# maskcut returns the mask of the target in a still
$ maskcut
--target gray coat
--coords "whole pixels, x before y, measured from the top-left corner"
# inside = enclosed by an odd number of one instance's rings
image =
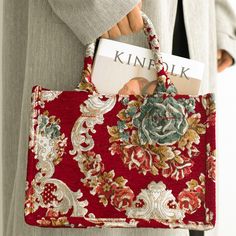
[[[84,52],[86,44],[93,41],[117,22],[137,4],[138,0],[122,0],[118,1],[104,0],[20,0],[5,0],[4,8],[3,69],[3,169],[4,183],[3,187],[4,199],[4,235],[8,236],[55,235],[75,235],[79,229],[48,229],[32,227],[25,224],[23,216],[24,192],[29,124],[30,96],[32,86],[38,84],[48,88],[60,90],[72,90],[80,80]],[[216,50],[217,46],[228,51],[236,59],[236,16],[230,8],[227,0],[203,0],[193,1],[183,0],[184,14],[190,54],[191,58],[204,62],[206,66],[201,92],[215,91],[216,77]],[[144,0],[143,10],[152,20],[160,37],[161,51],[171,53],[173,30],[177,5],[177,0]],[[152,235],[170,235],[170,231],[166,230],[149,229],[141,230],[134,229],[130,230],[124,229],[107,229],[103,231],[90,229],[86,230],[80,229],[81,235],[141,235],[145,234]],[[121,41],[141,46],[147,46],[143,32],[135,35],[120,38]],[[176,235],[188,235],[188,231],[175,231]],[[175,235],[172,231],[171,235]]]

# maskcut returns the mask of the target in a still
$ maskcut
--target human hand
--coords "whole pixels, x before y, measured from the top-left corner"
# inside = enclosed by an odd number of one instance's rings
[[[113,39],[114,39],[123,35],[130,35],[128,34],[139,32],[143,27],[143,22],[141,14],[142,1],[119,22],[101,36],[102,38]]]
[[[231,66],[233,63],[233,59],[231,55],[226,51],[221,49],[220,48],[217,52],[217,56],[218,68],[218,72],[222,72],[223,71],[227,68]]]
[[[141,90],[148,84],[148,80],[146,78],[142,77],[135,77],[131,79],[126,83],[125,83],[123,87],[119,90],[118,94],[125,95],[141,95]]]

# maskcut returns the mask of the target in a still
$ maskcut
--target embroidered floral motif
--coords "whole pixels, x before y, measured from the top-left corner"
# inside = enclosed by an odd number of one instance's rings
[[[40,106],[43,108],[44,107],[46,102],[50,102],[58,98],[59,96],[62,92],[60,91],[42,91],[41,96],[41,102]]]
[[[215,104],[215,99],[214,94],[210,94],[207,96],[203,96],[202,99],[202,104],[206,111],[207,119],[207,123],[206,121],[207,127],[214,126],[215,126],[216,109]]]
[[[42,91],[42,89],[39,85],[34,88],[34,92],[32,94],[31,100],[32,104],[31,115],[30,134],[30,139],[29,148],[33,147],[35,143],[36,133],[35,126],[37,123],[37,119],[36,119],[39,113],[39,108],[44,108],[46,102],[50,102],[54,100],[59,97],[59,95],[63,92],[57,91]]]
[[[200,122],[201,118],[200,112],[196,114],[194,114],[187,119],[187,120],[189,127],[185,134],[182,136],[178,143],[178,148],[180,148],[182,150],[188,149],[188,154],[190,157],[195,156],[199,154],[199,151],[197,147],[195,146],[198,145],[200,142],[200,135],[202,135],[206,133],[206,126]]]
[[[136,169],[141,173],[145,175],[149,172],[155,175],[161,174],[166,178],[170,177],[177,180],[181,180],[191,173],[194,162],[192,158],[198,155],[199,151],[196,145],[200,143],[200,135],[205,134],[206,130],[205,124],[201,124],[201,115],[198,113],[190,115],[195,109],[196,102],[194,98],[182,99],[178,102],[172,97],[164,98],[160,96],[151,96],[146,99],[139,97],[135,100],[130,100],[126,97],[121,101],[126,108],[122,109],[117,115],[118,119],[117,126],[107,127],[110,137],[109,141],[111,144],[110,150],[112,155],[118,154],[126,166],[130,169]],[[187,154],[183,152],[187,148]]]
[[[185,116],[184,107],[173,98],[169,97],[163,100],[161,97],[156,97],[148,97],[140,108],[141,112],[136,114],[132,120],[134,127],[138,128],[138,134],[140,141],[141,145],[145,145],[147,143],[151,145],[156,143],[162,145],[171,145],[178,141],[180,137],[184,135],[188,127],[188,124]]]
[[[215,183],[216,179],[216,159],[215,154],[216,150],[212,151],[211,148],[210,143],[208,143],[206,147],[208,159],[207,157],[207,163],[206,167],[207,169],[208,177],[214,181]]]
[[[126,209],[130,205],[132,201],[134,196],[133,192],[130,188],[126,186],[127,181],[121,176],[115,177],[114,169],[108,172],[104,171],[104,166],[101,159],[100,155],[96,154],[90,151],[82,156],[75,158],[78,162],[81,172],[86,176],[81,180],[87,187],[91,188],[90,193],[94,195],[97,194],[100,199],[100,202],[105,206],[110,202],[117,210],[122,211]]]
[[[64,153],[64,149],[66,145],[67,141],[67,139],[64,134],[60,135],[60,126],[58,125],[60,122],[59,118],[57,120],[55,116],[49,116],[48,112],[47,111],[43,113],[44,114],[38,116],[37,123],[37,139],[34,145],[34,147],[33,151],[35,154],[35,158],[38,159],[38,156],[43,157],[44,160],[48,159],[54,162],[54,165],[60,163],[62,159],[62,157]]]
[[[80,81],[79,85],[76,90],[79,91],[86,91],[93,92],[95,89],[94,85],[91,83],[89,83],[89,81],[91,77],[91,67],[92,65],[88,62],[87,68],[83,70],[82,75],[81,81]]]
[[[45,227],[45,226],[49,226],[60,227],[65,226],[69,227],[70,225],[68,220],[66,216],[60,216],[58,211],[53,210],[52,208],[48,208],[47,212],[46,213],[46,217],[44,217],[37,221],[38,224]]]
[[[135,168],[145,175],[146,175],[147,172],[153,171],[154,175],[155,174],[155,170],[157,171],[157,169],[156,169],[151,170],[153,164],[155,166],[153,163],[153,155],[148,151],[139,146],[129,145],[125,145],[122,151],[124,155],[122,155],[122,159],[125,165],[126,165],[131,169]]]
[[[33,187],[35,184],[33,179],[32,184],[32,185],[29,189],[29,186],[26,187],[26,192],[25,209],[25,215],[28,215],[35,212],[39,207],[39,201],[37,199],[37,195],[36,197],[35,191]]]
[[[94,144],[92,137],[88,134],[90,130],[94,132],[94,125],[103,123],[103,115],[113,108],[114,104],[114,96],[102,96],[92,95],[81,106],[82,115],[77,120],[72,130],[71,138],[73,146],[73,150],[69,152],[73,155],[77,155],[73,158],[76,160],[81,171],[86,177],[80,180],[91,189],[90,193],[94,195],[97,194],[100,199],[100,202],[106,207],[110,201],[110,204],[120,211],[126,211],[127,216],[131,218],[139,218],[148,220],[153,219],[158,221],[167,220],[179,220],[184,218],[184,210],[180,209],[174,197],[162,182],[157,183],[153,182],[148,185],[148,190],[144,190],[135,198],[134,192],[126,184],[129,182],[122,176],[116,177],[114,170],[106,171],[100,155],[92,151]],[[173,149],[166,147],[166,151],[164,151],[165,146],[160,146],[158,150],[152,150],[160,153],[160,156],[165,156],[169,159],[175,159],[182,163],[181,157],[177,157],[178,153],[173,154]],[[136,156],[132,153],[128,153],[127,157],[134,158],[142,158],[143,166],[149,167],[146,160],[150,160],[150,158],[145,156],[140,147],[133,147],[136,154]],[[112,152],[119,152],[119,149],[116,145]],[[124,129],[125,127],[119,123],[119,127],[114,129]],[[118,138],[113,136],[112,138],[115,140]],[[156,165],[160,164],[158,159]],[[168,174],[173,173],[170,170]],[[87,143],[87,147],[83,146]],[[131,151],[129,147],[127,151]]]
[[[84,207],[88,205],[87,200],[83,201],[78,201],[83,195],[79,189],[77,192],[72,192],[65,183],[60,180],[52,178],[55,170],[55,166],[60,163],[65,152],[64,150],[67,144],[67,139],[63,133],[61,133],[60,120],[54,116],[50,116],[48,110],[43,113],[35,117],[33,122],[34,126],[33,138],[30,142],[31,143],[30,150],[34,153],[34,157],[38,160],[36,167],[38,171],[34,178],[28,186],[26,190],[25,211],[25,215],[35,212],[39,207],[46,208],[54,207],[61,215],[57,220],[50,223],[51,224],[65,225],[66,221],[63,215],[67,213],[72,207],[73,209],[71,216],[78,216],[87,214],[87,209]],[[49,223],[49,219],[41,219],[40,224],[44,225]],[[37,110],[35,106],[35,100],[33,100],[33,107]]]
[[[213,212],[209,210],[210,209],[205,206],[207,205],[204,205],[205,210],[206,214],[206,223],[210,225],[209,226],[213,227],[213,222],[214,216]]]
[[[101,202],[105,207],[110,202],[116,209],[120,211],[124,211],[130,205],[132,201],[134,196],[133,192],[130,188],[126,186],[127,181],[121,176],[115,177],[114,169],[108,172],[104,171],[104,166],[100,155],[90,151],[94,146],[94,142],[92,136],[88,134],[90,129],[93,132],[95,132],[94,128],[95,124],[102,124],[104,120],[103,115],[109,111],[114,107],[116,100],[116,96],[107,96],[107,100],[102,100],[103,96],[94,95],[88,97],[90,98],[83,103],[86,105],[81,105],[81,109],[80,109],[83,114],[79,117],[74,126],[72,130],[71,138],[73,146],[73,150],[69,152],[73,155],[77,154],[74,158],[78,163],[79,167],[81,171],[86,176],[81,181],[87,186],[91,188],[91,194],[95,195],[96,193],[99,197]],[[84,146],[85,143],[88,146]],[[83,151],[88,151],[84,153]]]
[[[95,43],[91,43],[86,49],[86,51],[85,55],[86,55],[84,63],[84,68],[82,74],[81,80],[79,84],[76,89],[78,91],[83,91],[92,92],[96,91],[96,89],[94,85],[91,80],[91,69],[93,60],[93,56],[95,52]]]
[[[100,95],[91,81],[91,69],[93,62],[95,42],[87,48],[82,80],[76,90],[84,92],[77,97],[77,93],[73,93],[73,105],[69,107],[68,92],[49,91],[38,86],[34,88],[32,99],[32,108],[29,153],[29,174],[27,178],[25,209],[25,215],[28,223],[45,227],[154,227],[209,229],[215,224],[214,203],[207,205],[206,192],[214,193],[215,169],[215,147],[214,140],[215,110],[214,96],[210,94],[196,97],[176,95],[176,90],[163,70],[162,60],[159,54],[159,42],[148,19],[144,16],[145,32],[149,40],[150,46],[154,52],[155,62],[158,74],[155,95],[150,97],[132,96]],[[109,145],[109,150],[113,156],[121,158],[125,166],[137,176],[137,172],[148,176],[143,178],[146,183],[139,187],[130,184],[130,178],[125,180],[124,171],[121,175],[115,166],[109,169],[108,156],[104,157],[99,145],[95,145],[98,137],[102,139],[105,135],[104,145]],[[83,189],[88,188],[92,197],[86,194],[87,199],[83,199],[84,195],[79,188],[73,192],[64,181],[57,177],[65,160],[72,163],[74,159],[77,163],[79,168],[78,173],[83,174],[77,186],[84,185]],[[86,208],[90,200],[95,197],[100,201],[100,207],[104,207],[104,212],[112,206],[123,217],[110,216],[111,218],[98,218]],[[53,104],[47,104],[59,98],[61,106],[66,104],[66,109],[58,116],[54,116]],[[192,179],[186,183],[187,187],[181,187],[187,181],[181,181],[191,173],[194,165],[198,168],[199,180]],[[81,114],[74,123],[73,128],[64,120],[70,121],[77,113],[79,107]],[[106,123],[109,137],[109,144],[106,136],[97,126],[102,124],[104,129]],[[109,116],[108,112],[112,111],[116,105],[117,116]],[[176,184],[183,190],[175,192],[178,188],[169,191],[168,186],[172,188]],[[71,141],[65,134],[72,128]],[[150,174],[157,176],[150,182],[145,181],[150,178]],[[207,157],[206,168],[201,166]],[[74,106],[76,98],[80,107]],[[67,153],[66,148],[72,146],[71,151]],[[203,146],[202,142],[206,142],[206,151]],[[56,108],[56,115],[61,112]],[[205,178],[202,172],[206,173],[206,185]],[[115,163],[115,159],[111,157],[111,161]],[[196,221],[196,216],[202,220]],[[77,224],[72,223],[76,218]],[[88,92],[84,101],[85,92]],[[208,131],[210,136],[206,135]]]
[[[170,176],[171,178],[176,180],[180,180],[184,178],[189,175],[192,171],[193,170],[191,170],[194,164],[194,162],[189,158],[185,156],[178,150],[174,150],[173,153],[174,154],[173,158],[172,158],[168,160],[163,159],[164,166],[162,169],[162,175],[167,178],[168,177]]]
[[[200,177],[199,176],[200,183],[196,180],[192,179],[192,180],[187,182],[187,184],[188,188],[184,190],[178,195],[179,207],[184,210],[187,214],[192,214],[197,211],[197,209],[201,207],[201,204],[205,202],[205,177],[202,173]]]

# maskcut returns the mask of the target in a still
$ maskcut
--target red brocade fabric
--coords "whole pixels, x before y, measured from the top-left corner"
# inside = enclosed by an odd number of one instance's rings
[[[178,95],[163,70],[160,58],[157,54],[158,87],[153,95],[105,95],[97,93],[91,79],[91,69],[94,55],[93,46],[87,48],[83,78],[75,91],[54,91],[35,86],[32,95],[32,107],[29,145],[25,207],[25,219],[28,224],[45,227],[141,227],[164,228],[182,228],[206,230],[214,227],[216,218],[215,203],[216,160],[215,155],[215,109],[214,94],[209,94],[196,96]],[[151,24],[144,15],[145,31],[153,52],[160,50]]]

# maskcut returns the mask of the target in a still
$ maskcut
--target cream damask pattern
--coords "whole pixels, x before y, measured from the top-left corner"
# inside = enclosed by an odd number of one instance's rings
[[[148,172],[154,175],[160,174],[166,178],[170,177],[178,181],[184,178],[190,174],[194,165],[194,158],[200,154],[197,146],[200,142],[200,136],[206,133],[207,124],[201,122],[201,113],[195,113],[195,103],[199,102],[198,98],[192,98],[177,100],[170,96],[165,97],[161,96],[154,96],[146,97],[138,96],[136,101],[127,97],[122,100],[124,107],[117,115],[118,119],[117,126],[108,127],[108,132],[110,135],[110,140],[111,145],[109,149],[111,151],[111,155],[118,154],[126,166],[130,169],[136,169],[145,176]]]
[[[133,202],[131,207],[127,208],[126,215],[130,218],[137,218],[149,220],[152,219],[161,221],[166,220],[181,220],[184,218],[185,214],[184,210],[180,209],[177,203],[175,198],[171,192],[171,190],[166,190],[166,185],[161,181],[157,183],[153,181],[148,185],[147,189],[143,189]]]
[[[188,183],[188,189],[182,191],[176,200],[170,190],[168,190],[163,182],[157,182],[153,181],[135,197],[132,190],[127,186],[128,182],[123,176],[116,177],[114,170],[107,171],[106,173],[101,154],[95,153],[93,149],[95,145],[93,138],[89,133],[93,134],[96,133],[95,126],[104,122],[104,115],[112,109],[116,102],[116,96],[109,95],[109,96],[95,94],[89,96],[89,97],[80,108],[82,114],[76,121],[72,130],[71,137],[73,148],[70,152],[71,155],[75,155],[74,159],[77,161],[81,172],[86,176],[81,181],[92,190],[89,192],[93,195],[97,194],[100,199],[100,201],[105,207],[110,202],[118,211],[125,211],[128,218],[144,219],[147,220],[154,219],[164,224],[171,225],[182,221],[186,214],[193,214],[197,208],[199,208],[204,200],[203,198],[205,189],[203,183],[204,176],[200,177],[200,181],[203,181],[200,186],[197,181],[193,180]],[[121,101],[127,98],[126,96],[119,96],[118,100]],[[99,218],[93,220],[100,223]],[[116,225],[115,221],[115,217],[112,223]],[[187,203],[189,208],[184,208]],[[203,195],[199,195],[201,191]],[[193,199],[188,197],[193,196]]]
[[[94,133],[97,131],[93,128],[97,124],[102,124],[104,123],[104,119],[103,115],[109,111],[115,106],[116,102],[116,97],[114,96],[109,97],[106,102],[105,102],[101,100],[102,96],[100,95],[93,95],[95,96],[90,95],[89,97],[80,108],[80,110],[82,114],[77,120],[73,127],[71,134],[71,139],[73,147],[73,150],[69,152],[72,155],[78,154],[77,155],[79,159],[79,155],[81,155],[82,151],[86,151],[91,150],[94,146],[94,142],[92,136],[88,133]],[[81,144],[85,144],[85,147],[81,145]]]
[[[31,132],[30,149],[35,155],[35,157],[38,161],[36,167],[38,171],[31,183],[29,182],[26,190],[25,215],[35,212],[40,207],[49,209],[52,208],[55,215],[60,215],[58,224],[60,223],[66,226],[66,221],[63,215],[67,214],[69,210],[73,208],[71,216],[85,216],[88,211],[85,207],[89,204],[87,200],[81,201],[79,200],[83,195],[80,189],[76,192],[71,191],[65,183],[58,179],[52,178],[55,171],[55,166],[59,164],[63,157],[64,149],[67,144],[67,139],[61,131],[60,120],[53,116],[51,116],[46,110],[43,114],[39,114],[40,109],[37,109],[37,106],[45,106],[40,101],[46,101],[45,97],[41,98],[41,94],[37,91],[33,95],[32,102],[34,119],[32,119]],[[50,94],[50,100],[48,95],[47,97],[47,101],[51,101],[56,98],[57,98],[58,94]],[[42,219],[38,222],[44,224],[49,222],[54,223],[49,220]]]

